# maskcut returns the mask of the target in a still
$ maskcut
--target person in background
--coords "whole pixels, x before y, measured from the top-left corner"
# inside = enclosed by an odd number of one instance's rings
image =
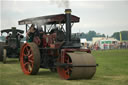
[[[10,39],[12,34],[10,32],[6,38],[6,45],[8,43],[8,39]]]

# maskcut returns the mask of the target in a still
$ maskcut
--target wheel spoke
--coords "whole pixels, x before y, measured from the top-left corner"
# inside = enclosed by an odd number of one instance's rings
[[[31,53],[31,51],[29,49],[27,52],[28,57]]]
[[[29,60],[33,60],[33,55],[31,53],[28,57]]]
[[[67,67],[64,69],[65,75],[65,76],[68,75],[66,76],[70,76],[72,69],[71,67]],[[66,54],[64,61],[64,62],[68,64],[72,64],[71,60],[70,62],[70,57],[67,55]]]
[[[31,51],[28,47],[27,45],[25,48],[25,53],[24,51],[25,56],[29,56],[31,52]]]
[[[33,67],[33,60],[29,60],[29,61]]]
[[[24,66],[26,67],[28,64],[28,62],[25,62]]]
[[[28,50],[26,55],[29,56],[31,51],[29,50]]]
[[[29,71],[29,73],[32,69],[32,65],[33,66],[31,63],[27,62],[24,64],[25,69]]]
[[[32,68],[31,64],[28,64],[28,69],[30,73],[32,70]]]
[[[26,49],[27,53],[29,49],[28,48],[27,46]]]
[[[24,51],[25,51],[23,55],[24,56],[28,57],[28,61],[26,62],[25,62],[24,66],[27,71],[31,72],[33,65],[33,60],[30,48],[27,46],[26,46]]]
[[[24,52],[23,56],[27,56]]]

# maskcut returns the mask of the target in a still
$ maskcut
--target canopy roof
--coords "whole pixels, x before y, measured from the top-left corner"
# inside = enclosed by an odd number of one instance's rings
[[[2,32],[0,33],[7,32],[8,33],[14,31],[11,29],[5,29],[0,31]],[[15,31],[20,33],[24,33],[24,31],[23,30],[15,29]]]
[[[59,14],[55,15],[43,16],[39,17],[29,18],[22,20],[18,21],[19,25],[30,24],[38,24],[42,25],[47,24],[54,24],[65,23],[65,14]],[[79,20],[80,18],[76,16],[72,15],[71,16],[71,21],[72,23],[79,22]]]

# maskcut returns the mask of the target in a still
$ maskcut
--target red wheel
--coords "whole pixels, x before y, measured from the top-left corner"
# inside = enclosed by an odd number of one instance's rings
[[[57,67],[57,70],[61,78],[65,79],[69,79],[71,75],[72,71],[72,68],[70,67],[64,67],[66,68],[61,67]],[[65,56],[58,59],[58,62],[63,63],[72,64],[72,61],[70,57],[66,54],[65,55]]]
[[[25,43],[22,47],[20,54],[20,62],[22,70],[24,73],[25,74],[31,75],[32,74],[37,74],[38,71],[40,66],[40,53],[38,47],[35,43]]]

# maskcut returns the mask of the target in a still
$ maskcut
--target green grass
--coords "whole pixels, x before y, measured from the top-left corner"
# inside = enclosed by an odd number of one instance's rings
[[[100,65],[97,67],[97,71],[95,75],[92,79],[88,80],[84,79],[80,80],[64,80],[60,79],[60,78],[57,73],[53,73],[46,69],[40,69],[39,73],[37,75],[33,75],[27,76],[29,75],[24,75],[22,71],[21,70],[20,65],[18,61],[19,60],[13,59],[8,59],[7,64],[2,64],[0,61],[0,85],[128,85],[128,48],[127,50],[123,50],[123,49],[121,50],[114,50],[98,51],[94,51],[91,53],[95,56],[97,63]]]

